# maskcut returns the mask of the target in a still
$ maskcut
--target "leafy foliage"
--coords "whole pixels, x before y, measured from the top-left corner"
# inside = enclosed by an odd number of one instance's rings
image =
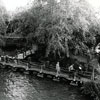
[[[82,94],[87,95],[94,99],[95,100],[99,100],[100,98],[100,83],[88,82],[89,83],[85,83],[81,89]]]
[[[29,42],[29,43],[36,42],[37,44],[41,44],[45,46],[46,48],[46,55],[47,57],[50,53],[51,52],[55,54],[57,53],[60,57],[62,53],[63,52],[68,58],[70,54],[71,53],[75,55],[79,54],[84,55],[89,55],[88,51],[90,51],[93,46],[94,48],[95,44],[95,38],[96,34],[99,34],[99,22],[96,17],[94,12],[90,5],[84,0],[78,0],[80,1],[74,0],[60,0],[59,4],[56,0],[49,1],[51,0],[34,0],[32,7],[26,11],[15,15],[15,16],[11,22],[11,26],[9,27],[12,27],[14,33],[19,34],[20,34],[24,37],[26,37]],[[91,43],[91,47],[90,45]]]
[[[9,17],[6,10],[1,1],[0,2],[0,46],[4,46],[5,45],[5,41],[4,41],[3,37],[6,33],[6,29],[8,21],[8,17]]]

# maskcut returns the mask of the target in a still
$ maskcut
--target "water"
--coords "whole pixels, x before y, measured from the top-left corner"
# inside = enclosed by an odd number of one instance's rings
[[[75,88],[71,86],[64,84],[66,83],[61,83],[55,82],[49,79],[44,79],[38,78],[34,76],[29,75],[25,75],[18,72],[13,72],[9,70],[0,69],[0,100],[85,100],[87,99],[83,97],[78,91],[77,87]]]

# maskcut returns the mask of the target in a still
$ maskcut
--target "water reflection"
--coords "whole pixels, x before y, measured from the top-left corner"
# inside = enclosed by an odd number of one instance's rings
[[[47,79],[41,79],[36,77],[25,75],[18,73],[14,73],[10,71],[6,71],[2,70],[0,72],[0,80],[1,78],[0,85],[0,96],[1,100],[87,100],[84,98],[78,93],[77,89],[74,88],[65,84],[62,84],[55,82],[52,81]]]
[[[21,76],[17,77],[16,76],[16,75],[11,73],[12,75],[11,74],[9,79],[8,77],[6,80],[6,84],[7,88],[6,86],[7,91],[6,89],[7,93],[6,95],[12,100],[28,100],[26,99],[27,95],[26,91],[28,87],[26,86],[28,85],[24,85],[28,82],[26,81],[27,79],[26,78]],[[19,79],[19,77],[20,77],[20,78]]]

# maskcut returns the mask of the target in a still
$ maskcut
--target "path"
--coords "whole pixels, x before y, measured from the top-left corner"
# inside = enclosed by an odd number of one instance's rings
[[[46,68],[44,67],[44,68],[40,66],[43,66],[42,64],[38,65],[40,64],[32,63],[29,65],[31,66],[29,69],[28,64],[29,63],[22,61],[19,60],[17,64],[16,61],[10,58],[9,62],[2,62],[1,60],[0,64],[4,66],[9,66],[13,68],[17,68],[15,69],[19,68],[23,69],[28,72],[31,72],[29,71],[34,72],[40,73],[42,68],[42,74],[49,75],[53,77],[56,77],[57,72],[56,72],[55,68]],[[72,81],[73,79],[73,77],[70,77],[68,70],[66,70],[62,69],[59,75],[59,78],[63,78],[67,80]],[[92,80],[89,79],[81,76],[81,80],[79,77],[76,78],[76,81],[80,82],[81,81],[84,83],[84,82],[88,82]]]

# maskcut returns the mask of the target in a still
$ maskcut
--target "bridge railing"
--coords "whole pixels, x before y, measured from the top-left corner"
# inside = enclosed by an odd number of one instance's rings
[[[10,63],[14,63],[14,59],[12,57],[8,56],[2,56],[1,59],[2,62]]]
[[[77,71],[77,75],[81,77],[91,78],[92,72],[82,71]],[[74,73],[75,71],[76,73],[76,70],[70,71],[69,72],[68,68],[61,67],[60,72],[60,73],[69,74],[70,75]],[[44,69],[56,71],[56,67],[54,66],[50,66],[47,68]]]
[[[18,59],[18,64],[20,64],[24,66],[27,66],[27,62],[26,62],[19,60]]]
[[[47,67],[46,67],[44,63],[42,63],[30,62],[23,60],[18,60],[18,63],[17,60],[11,57],[8,57],[8,62],[11,63],[15,63],[21,65],[22,65],[26,68],[27,67],[33,68],[37,68],[49,71],[58,72],[56,70],[56,66],[52,65],[51,65]],[[92,72],[80,71],[78,71],[78,75],[82,77],[91,78]],[[72,71],[69,71],[68,68],[62,68],[61,66],[61,73],[69,74],[72,73],[72,75],[75,71],[76,70]]]
[[[46,67],[46,66],[43,68],[49,71],[57,72],[56,71],[56,67],[51,65],[51,66]]]
[[[12,58],[8,58],[8,62],[11,63],[15,63],[15,60]]]
[[[82,77],[91,78],[92,72],[91,72],[82,71],[77,74],[80,75]]]

